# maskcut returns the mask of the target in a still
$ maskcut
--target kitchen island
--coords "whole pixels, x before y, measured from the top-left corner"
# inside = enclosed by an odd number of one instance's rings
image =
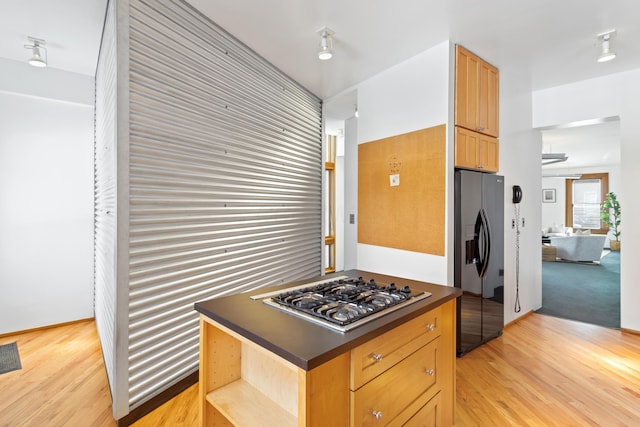
[[[461,293],[458,289],[355,270],[350,270],[275,287],[196,303],[195,308],[200,314],[200,412],[202,425],[273,426],[453,425],[455,410],[455,298]],[[280,291],[305,283],[359,276],[384,284],[408,285],[413,290],[429,292],[432,296],[417,301],[346,332],[338,332],[263,303],[262,296],[271,291]]]

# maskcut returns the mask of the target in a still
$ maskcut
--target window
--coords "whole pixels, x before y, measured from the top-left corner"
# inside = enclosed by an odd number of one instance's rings
[[[600,207],[608,191],[608,173],[599,173],[597,174],[583,174],[580,179],[572,179],[566,181],[566,224],[576,229],[588,229],[595,233],[607,233],[606,225],[601,222],[600,215]]]

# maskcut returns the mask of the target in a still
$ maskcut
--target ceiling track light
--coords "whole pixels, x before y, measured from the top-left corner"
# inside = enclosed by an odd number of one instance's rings
[[[46,44],[45,40],[39,39],[32,37],[28,37],[28,40],[31,44],[24,45],[25,48],[31,50],[31,56],[28,60],[29,64],[36,67],[43,68],[47,66],[47,55]]]
[[[328,60],[332,58],[333,54],[333,42],[332,37],[334,33],[333,31],[326,27],[325,27],[318,31],[321,37],[318,53],[318,58],[321,60]]]
[[[616,35],[616,30],[612,30],[605,32],[598,35],[598,40],[600,41],[602,50],[601,53],[597,59],[598,62],[606,62],[611,60],[616,57],[616,53],[611,50],[610,41],[612,37]]]
[[[568,160],[568,155],[567,157],[565,153],[543,153],[542,156],[542,166],[543,166],[556,163],[564,162]]]

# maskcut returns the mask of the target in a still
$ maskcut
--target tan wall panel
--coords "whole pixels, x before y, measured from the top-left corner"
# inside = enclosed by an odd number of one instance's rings
[[[433,127],[362,144],[358,148],[358,242],[360,243],[444,256],[445,228],[446,142],[446,126],[442,125]],[[399,186],[390,186],[390,174],[399,173]]]

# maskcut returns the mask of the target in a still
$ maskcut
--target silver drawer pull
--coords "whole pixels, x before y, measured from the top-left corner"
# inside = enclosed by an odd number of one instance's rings
[[[433,376],[435,372],[433,369],[425,369],[425,371],[428,375]]]
[[[377,354],[375,353],[370,356],[377,362],[381,362],[383,358],[382,354]]]
[[[382,412],[380,411],[375,411],[375,409],[372,413],[372,414],[376,419],[377,420],[379,421],[380,420],[382,416]]]
[[[435,324],[427,324],[426,327],[429,331],[433,331],[435,328],[436,327]]]

